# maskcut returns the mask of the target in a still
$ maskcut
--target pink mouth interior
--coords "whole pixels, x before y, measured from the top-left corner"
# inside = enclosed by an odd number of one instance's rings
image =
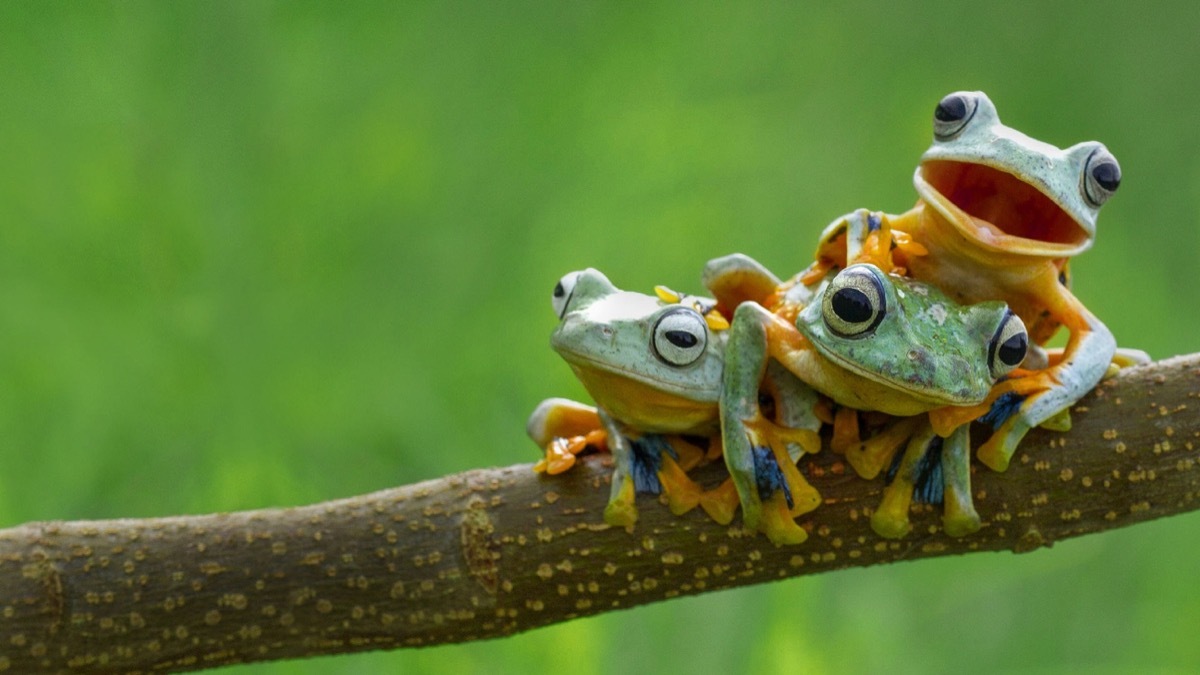
[[[1052,200],[1033,186],[1010,174],[985,165],[947,160],[931,160],[922,165],[922,175],[925,181],[960,209],[976,219],[985,221],[1006,235],[1053,244],[1076,245],[1084,243],[1088,237],[1087,232]]]

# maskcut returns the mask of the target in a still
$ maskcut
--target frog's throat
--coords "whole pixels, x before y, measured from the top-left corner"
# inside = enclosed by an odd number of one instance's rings
[[[875,409],[895,415],[913,415],[943,406],[964,406],[977,404],[986,398],[990,388],[984,387],[968,396],[959,396],[949,391],[916,387],[907,381],[888,377],[878,372],[864,368],[856,362],[849,360],[830,350],[805,332],[817,353],[834,365],[843,369],[861,380],[852,386],[861,389],[875,389],[888,388],[911,400],[905,403],[899,396],[890,396],[884,393],[882,399],[894,405],[906,405],[909,409],[902,411],[893,411],[881,406]]]
[[[714,433],[718,430],[719,377],[713,387],[685,387],[677,383],[664,383],[643,373],[634,373],[576,355],[564,356],[576,376],[598,405],[619,421],[640,431],[658,433],[693,433],[703,435]]]
[[[920,197],[963,235],[985,249],[1034,257],[1059,258],[1076,255],[1090,248],[1093,240],[1087,229],[1038,185],[998,166],[955,160],[925,160],[914,172],[914,185]]]

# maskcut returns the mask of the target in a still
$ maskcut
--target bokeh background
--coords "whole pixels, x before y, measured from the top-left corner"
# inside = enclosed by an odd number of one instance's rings
[[[695,289],[707,258],[741,250],[786,275],[805,265],[824,224],[857,206],[901,212],[914,202],[910,173],[930,138],[931,109],[945,92],[966,88],[987,90],[1007,123],[1058,145],[1099,138],[1120,158],[1126,180],[1100,218],[1097,246],[1074,264],[1077,294],[1128,344],[1160,357],[1199,351],[1200,154],[1200,13],[1193,3],[951,3],[914,6],[703,3],[283,3],[255,2],[0,3],[0,527],[32,520],[150,516],[300,504],[356,494],[478,467],[532,461],[538,453],[522,432],[526,415],[543,396],[586,396],[548,346],[551,287],[568,270],[595,265],[622,287]],[[836,573],[663,603],[479,644],[230,668],[230,675],[390,672],[949,672],[1193,671],[1200,663],[1199,517],[1192,514],[1062,544],[1029,555],[989,554]]]

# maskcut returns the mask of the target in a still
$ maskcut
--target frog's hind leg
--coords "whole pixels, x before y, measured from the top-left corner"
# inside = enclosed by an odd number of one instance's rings
[[[1048,310],[1061,319],[1070,332],[1068,342],[1059,361],[1049,368],[1001,383],[997,388],[1011,384],[1012,391],[1023,396],[1016,413],[1005,411],[1007,418],[996,415],[992,421],[995,431],[979,449],[977,455],[984,464],[997,471],[1006,471],[1018,444],[1030,429],[1040,425],[1077,401],[1100,381],[1113,361],[1116,350],[1115,339],[1109,329],[1064,289],[1056,293],[1048,293],[1042,297]]]
[[[599,417],[608,435],[608,444],[613,458],[614,466],[611,482],[610,498],[604,512],[605,523],[619,527],[628,527],[634,525],[639,517],[635,501],[636,496],[632,445],[617,422],[605,412],[600,409]]]
[[[871,516],[871,526],[876,533],[885,538],[903,538],[910,530],[909,509],[914,497],[914,492],[920,485],[925,491],[936,485],[940,493],[940,480],[931,480],[937,477],[930,472],[940,471],[941,438],[934,433],[930,425],[925,424],[913,434],[903,455],[898,458],[889,472],[890,482],[884,490],[880,505]],[[942,496],[925,493],[918,497],[923,501]]]
[[[943,505],[943,526],[947,536],[960,537],[979,531],[981,524],[981,520],[974,506],[971,494],[969,425],[962,425],[944,440],[941,455],[944,492]]]

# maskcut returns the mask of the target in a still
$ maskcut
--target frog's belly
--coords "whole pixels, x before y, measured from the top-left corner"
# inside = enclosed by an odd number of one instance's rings
[[[701,401],[680,396],[623,375],[572,364],[572,368],[597,405],[619,421],[639,431],[654,433],[712,435],[720,431],[717,400],[705,400],[702,392],[696,392]]]

